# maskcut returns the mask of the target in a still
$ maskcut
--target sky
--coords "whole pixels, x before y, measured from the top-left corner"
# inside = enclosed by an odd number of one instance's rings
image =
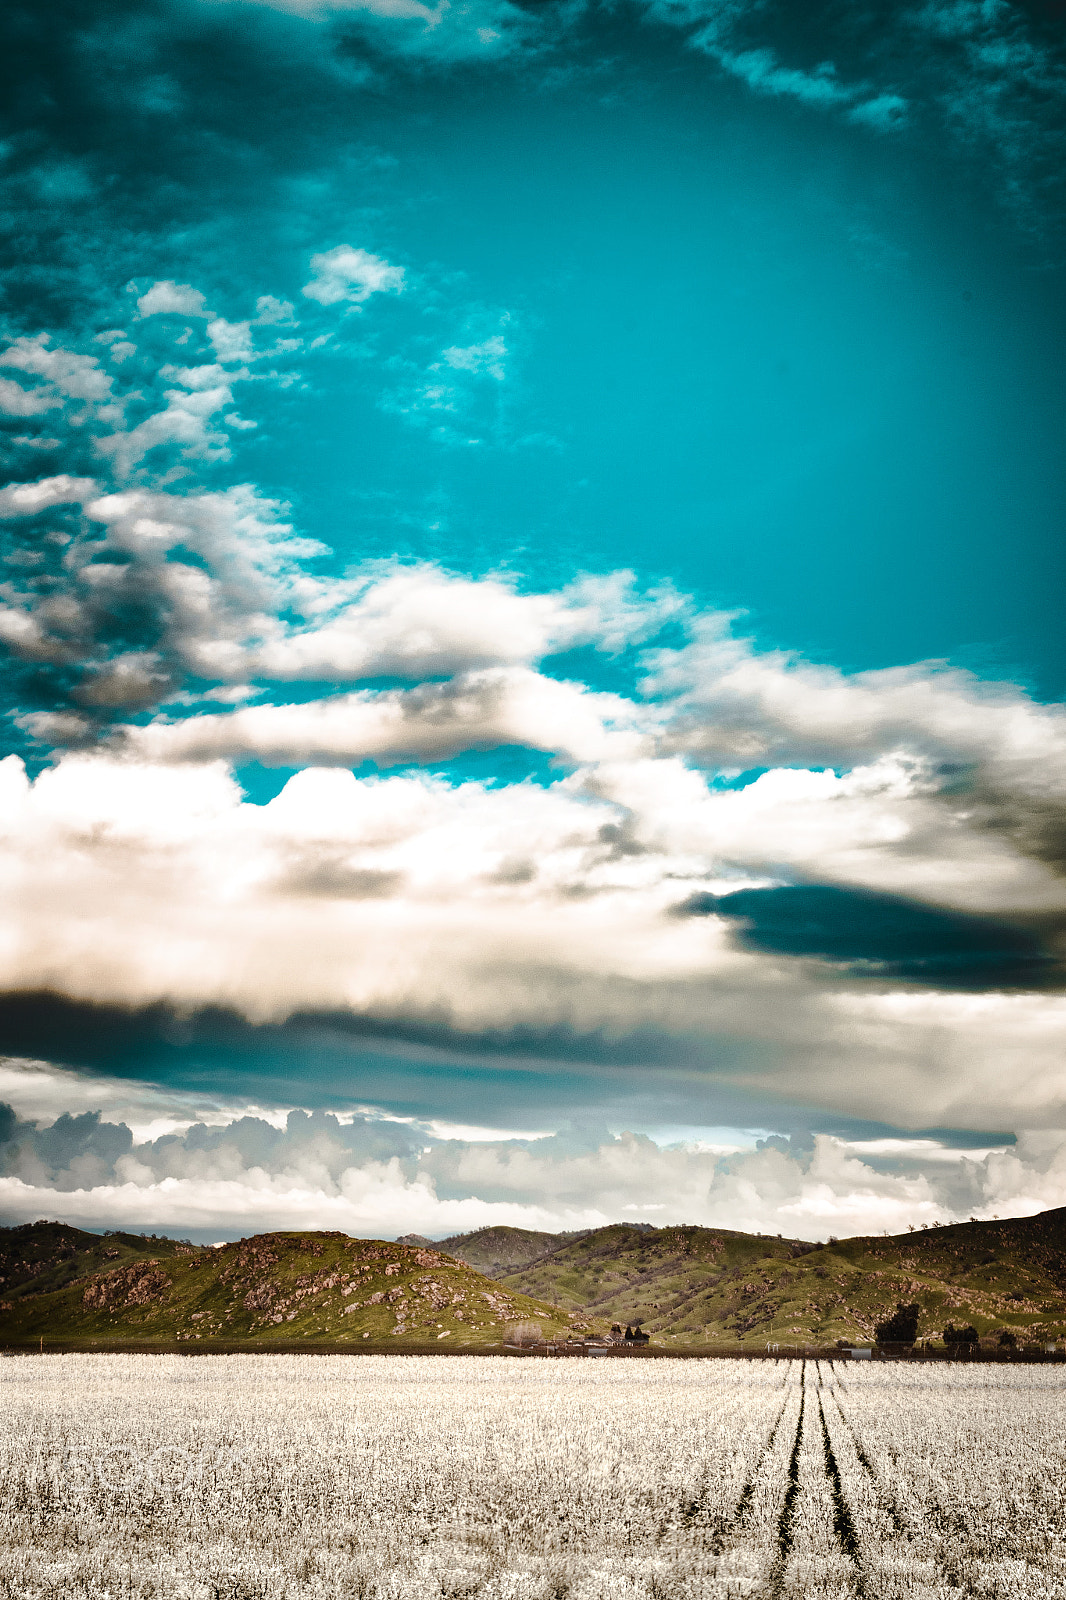
[[[1059,0],[789,5],[762,0],[99,0],[12,1],[0,17],[0,875],[0,1219],[165,1232],[207,1241],[285,1227],[441,1237],[498,1222],[546,1230],[681,1221],[816,1239],[1066,1205],[1066,543],[1066,9]]]

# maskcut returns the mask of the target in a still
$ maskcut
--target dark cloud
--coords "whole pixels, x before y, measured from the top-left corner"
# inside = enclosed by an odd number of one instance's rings
[[[1063,985],[1062,959],[1034,931],[990,917],[974,916],[864,889],[825,885],[810,885],[739,891],[725,896],[696,895],[681,908],[690,915],[717,915],[735,921],[737,941],[749,948],[777,954],[814,957],[845,966],[851,976],[930,984],[949,989],[1004,987],[1038,989]]]
[[[636,1037],[553,1028],[475,1035],[441,1025],[386,1023],[351,1015],[295,1015],[282,1023],[258,1024],[218,1007],[180,1013],[164,1003],[138,1008],[88,1004],[49,992],[0,994],[0,1055],[51,1061],[82,1070],[199,1093],[255,1097],[259,1103],[385,1107],[398,1114],[475,1124],[532,1126],[590,1116],[622,1126],[654,1126],[662,1123],[765,1126],[767,1118],[821,1126],[825,1114],[776,1096],[735,1088],[722,1079],[739,1069],[766,1065],[767,1048],[743,1039],[670,1040],[650,1029]]]

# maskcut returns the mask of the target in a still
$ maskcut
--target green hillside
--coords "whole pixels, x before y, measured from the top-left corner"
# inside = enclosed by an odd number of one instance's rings
[[[920,1305],[919,1339],[938,1339],[947,1324],[972,1325],[992,1345],[1007,1330],[1022,1344],[1066,1340],[1066,1208],[1026,1219],[962,1224],[892,1237],[854,1238],[820,1245],[709,1228],[614,1225],[572,1236],[494,1227],[434,1244],[412,1235],[394,1243],[351,1239],[338,1233],[272,1233],[214,1249],[128,1234],[94,1235],[51,1222],[0,1231],[0,1344],[23,1346],[45,1339],[96,1344],[201,1342],[263,1346],[321,1343],[366,1348],[493,1348],[501,1343],[511,1322],[535,1321],[545,1333],[598,1331],[640,1321],[658,1348],[864,1343],[899,1301]]]
[[[436,1247],[461,1260],[488,1276],[499,1277],[525,1267],[565,1245],[578,1236],[572,1233],[551,1234],[506,1226],[494,1226],[441,1240]]]
[[[91,1274],[120,1267],[148,1257],[168,1258],[192,1247],[171,1239],[118,1232],[98,1236],[58,1222],[41,1221],[12,1228],[0,1228],[0,1312],[24,1296],[52,1292]]]
[[[500,1345],[512,1323],[535,1320],[546,1334],[590,1327],[584,1316],[556,1315],[550,1306],[484,1277],[436,1248],[352,1239],[338,1233],[273,1233],[217,1248],[199,1249],[166,1241],[138,1241],[147,1248],[100,1272],[92,1259],[94,1246],[86,1241],[74,1257],[91,1268],[52,1290],[10,1294],[0,1311],[0,1344],[14,1347],[46,1342],[169,1344],[190,1341],[251,1343],[259,1347],[297,1342],[403,1347],[442,1343],[473,1350]],[[11,1234],[20,1234],[16,1248],[25,1251],[27,1230],[3,1230],[9,1252]],[[105,1256],[114,1239],[102,1239]]]
[[[892,1237],[860,1237],[821,1245],[694,1227],[644,1229],[619,1224],[570,1240],[536,1261],[500,1278],[508,1287],[608,1323],[639,1320],[660,1344],[803,1342],[870,1342],[876,1325],[902,1301],[920,1305],[919,1338],[938,1338],[947,1323],[971,1324],[984,1336],[1011,1329],[1020,1341],[1066,1338],[1066,1208],[1025,1219],[961,1224]]]

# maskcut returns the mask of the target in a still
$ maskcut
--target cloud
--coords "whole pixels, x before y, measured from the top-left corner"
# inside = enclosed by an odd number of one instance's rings
[[[303,564],[323,548],[295,534],[278,507],[245,486],[214,494],[176,494],[138,489],[100,495],[97,481],[57,475],[0,491],[0,516],[10,521],[18,548],[0,597],[1,625],[18,660],[64,664],[66,701],[83,706],[90,685],[112,675],[132,649],[141,663],[155,662],[157,693],[137,705],[165,699],[190,675],[227,685],[257,676],[286,681],[309,678],[339,683],[386,675],[417,679],[527,663],[583,643],[614,652],[639,643],[685,610],[685,600],[665,587],[641,595],[627,572],[581,579],[555,593],[522,593],[502,579],[465,579],[429,566],[374,565],[341,578],[311,577]],[[113,460],[145,453],[154,439],[186,437],[189,450],[202,448],[205,423],[229,394],[210,366],[171,373],[189,387],[171,390],[171,406],[107,444]],[[421,702],[427,721],[479,695],[485,704],[499,691],[488,681],[437,693],[438,712],[428,691]],[[68,506],[66,531],[40,528],[41,511]],[[331,745],[347,712],[340,704],[319,710],[332,724]],[[160,733],[159,745],[180,743],[181,735]],[[527,685],[523,716],[536,718]],[[137,627],[122,627],[134,607]],[[540,696],[564,693],[545,684]],[[218,724],[210,737],[226,739]]]
[[[198,665],[210,670],[230,652],[239,656],[258,615],[266,627],[300,556],[317,548],[306,541],[286,542],[291,530],[279,518],[277,508],[244,489],[186,497],[140,491],[99,496],[95,482],[60,476],[6,489],[0,508],[11,522],[28,519],[18,534],[35,559],[31,567],[13,567],[0,595],[4,624],[11,649],[23,660],[63,665],[74,673],[67,691],[79,704],[86,689],[113,675],[132,651],[141,663],[150,663],[157,682],[150,704]],[[40,528],[36,519],[42,509],[61,505],[77,509],[66,532]],[[176,547],[194,559],[174,559]]]
[[[46,388],[27,390],[12,380],[0,378],[0,410],[9,416],[37,416],[62,405],[62,400],[60,396]]]
[[[253,358],[254,352],[251,338],[249,321],[231,323],[222,318],[216,318],[207,325],[207,334],[220,362],[247,361]]]
[[[98,1112],[63,1113],[48,1124],[8,1114],[0,1144],[0,1215],[13,1222],[46,1215],[92,1226],[162,1228],[217,1237],[273,1228],[328,1227],[385,1238],[411,1229],[437,1236],[491,1224],[553,1229],[598,1226],[611,1221],[685,1222],[810,1238],[886,1231],[977,1216],[1030,1214],[1066,1201],[1066,1142],[1061,1134],[1025,1134],[1012,1145],[955,1149],[936,1139],[850,1140],[825,1135],[787,1140],[776,1137],[721,1153],[691,1142],[665,1145],[640,1134],[567,1131],[552,1137],[496,1139],[434,1134],[424,1124],[379,1115],[292,1111],[282,1119],[244,1114],[213,1125],[197,1122],[135,1142],[125,1124],[102,1121]]]
[[[48,334],[42,333],[36,336],[16,339],[0,353],[0,365],[46,381],[30,391],[6,379],[0,392],[0,405],[11,415],[34,415],[61,406],[67,399],[93,403],[106,402],[111,396],[112,378],[100,368],[98,357],[54,347]]]
[[[62,474],[29,483],[11,484],[0,491],[0,517],[8,518],[33,516],[45,509],[60,504],[76,504],[96,495],[97,489],[96,480]]]
[[[976,995],[867,991],[848,964],[737,941],[729,917],[680,915],[694,896],[757,886],[764,862],[729,839],[743,815],[743,792],[710,793],[697,775],[671,763],[630,761],[626,803],[582,770],[545,788],[524,783],[495,789],[416,776],[358,780],[348,771],[305,769],[268,806],[247,805],[222,764],[167,767],[74,754],[28,784],[16,759],[0,764],[6,896],[19,909],[0,959],[0,985],[8,991],[47,988],[83,1000],[228,1007],[260,1021],[310,1011],[343,1013],[386,1028],[423,1030],[463,1048],[495,1038],[535,1053],[566,1039],[570,1055],[605,1050],[609,1059],[685,1060],[700,1078],[898,1124],[1004,1126],[1019,1109],[1052,1122],[1066,1114],[1060,1063],[1066,1017],[1060,997],[994,991]],[[850,847],[853,876],[879,876],[901,842],[871,823],[865,795],[851,817],[829,789],[815,815],[792,819],[787,788],[760,836],[762,854],[785,854],[790,826],[806,849],[812,820]],[[720,1056],[721,1039],[743,1040],[762,1064],[757,1073]],[[875,806],[901,821],[890,787]],[[969,860],[969,883],[983,870],[979,847]],[[1023,1075],[1003,1068],[1022,1052]]]
[[[294,307],[290,302],[281,300],[271,295],[260,295],[256,302],[256,324],[266,326],[287,326],[295,324]]]
[[[380,53],[446,64],[508,57],[520,50],[532,48],[558,31],[560,10],[565,21],[566,8],[551,6],[544,17],[531,18],[528,12],[507,0],[437,0],[431,5],[419,0],[254,0],[258,4],[291,13],[315,24],[327,21],[368,38]]]
[[[587,761],[640,749],[640,710],[615,695],[600,694],[520,668],[494,668],[457,675],[445,684],[424,684],[413,690],[365,691],[318,701],[246,707],[229,714],[201,714],[178,721],[124,729],[121,747],[138,758],[153,761],[257,760],[266,764],[357,766],[369,759],[386,765],[402,761],[441,761],[470,749],[490,749],[511,743]]]
[[[702,1081],[917,1126],[976,1117],[1003,1127],[1013,1100],[1052,1120],[1061,1115],[1062,1008],[1044,989],[1059,970],[1066,905],[1061,839],[1066,771],[1066,712],[936,665],[850,675],[756,647],[670,590],[641,594],[626,573],[583,579],[554,592],[524,592],[513,583],[387,563],[341,576],[312,576],[305,559],[318,551],[248,488],[188,496],[138,488],[102,495],[96,481],[60,475],[5,489],[0,509],[37,566],[12,566],[1,596],[0,629],[14,658],[64,684],[52,710],[22,714],[24,728],[74,749],[32,783],[7,762],[4,864],[13,918],[0,984],[122,1004],[219,1005],[258,1019],[321,1011],[475,1050],[496,1039],[508,1049],[689,1065]],[[413,775],[356,779],[345,766],[433,763],[500,746],[542,752],[561,763],[554,782],[489,785]],[[643,664],[643,686],[606,694],[544,670],[553,655],[583,645]],[[246,804],[229,768],[245,760],[307,766],[267,807]],[[187,396],[214,393],[211,364],[175,371]],[[1030,1051],[1023,1090],[998,1067],[1023,1036]],[[338,687],[286,705],[283,684],[300,678]],[[958,989],[991,990],[985,1012],[959,1008]],[[389,675],[411,686],[351,690],[352,682]],[[654,638],[668,622],[682,639],[666,650]],[[191,684],[237,701],[196,701]],[[936,989],[924,1006],[887,1003]],[[257,679],[265,703],[240,704]]]
[[[745,82],[756,92],[776,96],[789,96],[810,104],[824,105],[845,102],[853,98],[856,91],[837,83],[833,63],[826,63],[812,73],[782,66],[772,50],[765,48],[735,53],[717,48],[713,52],[717,61],[728,71]]]
[[[908,102],[896,93],[880,93],[868,100],[855,104],[849,113],[849,121],[871,126],[881,133],[899,128],[906,120],[908,112]]]
[[[313,255],[310,262],[313,276],[301,291],[304,296],[327,306],[345,302],[361,304],[376,293],[401,293],[405,285],[405,269],[393,265],[361,248],[342,245],[327,252]]]
[[[163,314],[207,319],[211,316],[203,294],[192,286],[165,280],[154,283],[148,291],[138,297],[137,302],[138,315],[143,318]]]
[[[281,632],[253,654],[254,670],[275,679],[325,678],[338,682],[373,676],[430,677],[495,665],[526,663],[587,643],[613,652],[642,641],[684,610],[684,598],[665,587],[641,595],[628,571],[581,578],[556,593],[523,593],[503,578],[468,579],[427,565],[374,567],[364,576],[307,594],[308,625]]]
[[[506,376],[505,360],[507,355],[507,347],[503,336],[495,335],[477,344],[461,347],[452,346],[443,350],[442,359],[451,368],[478,374],[484,374],[502,382]]]

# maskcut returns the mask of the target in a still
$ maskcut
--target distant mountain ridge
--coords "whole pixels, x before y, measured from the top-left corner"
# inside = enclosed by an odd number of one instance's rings
[[[497,1239],[485,1240],[482,1234],[522,1234],[522,1230],[487,1230],[442,1241],[439,1246],[462,1259],[483,1261],[482,1270],[515,1289],[606,1323],[640,1321],[660,1344],[866,1341],[900,1301],[919,1304],[919,1338],[938,1338],[948,1322],[971,1324],[985,1337],[1007,1332],[1022,1340],[1066,1340],[1066,1207],[1025,1218],[963,1223],[892,1236],[857,1237],[818,1245],[715,1228],[618,1224],[563,1237],[525,1264],[490,1266],[489,1257],[502,1253]],[[513,1261],[526,1249],[539,1248],[553,1236],[532,1232],[506,1241]]]
[[[258,1345],[314,1341],[399,1348],[438,1342],[469,1349],[498,1347],[510,1322],[535,1322],[545,1334],[595,1331],[640,1322],[661,1349],[732,1345],[863,1343],[900,1302],[919,1305],[918,1340],[939,1338],[947,1324],[972,1325],[988,1343],[1007,1333],[1021,1344],[1066,1341],[1066,1207],[1027,1218],[957,1224],[890,1237],[859,1237],[820,1244],[703,1227],[618,1224],[567,1235],[495,1226],[435,1242],[414,1234],[393,1242],[352,1239],[337,1233],[269,1233],[212,1250],[165,1238],[124,1233],[95,1235],[55,1222],[0,1229],[0,1344],[18,1346],[41,1339],[252,1342]]]

